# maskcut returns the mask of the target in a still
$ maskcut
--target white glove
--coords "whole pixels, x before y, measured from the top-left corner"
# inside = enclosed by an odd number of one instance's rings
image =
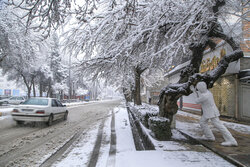
[[[191,89],[194,93],[195,89],[193,85],[192,84],[190,87],[190,91]]]

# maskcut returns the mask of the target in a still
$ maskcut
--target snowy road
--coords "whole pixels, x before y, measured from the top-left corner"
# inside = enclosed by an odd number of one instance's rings
[[[77,134],[86,130],[101,122],[105,118],[108,116],[110,110],[111,110],[116,106],[120,104],[120,101],[103,101],[94,103],[76,106],[69,107],[69,116],[67,121],[62,121],[54,123],[51,127],[41,126],[36,126],[34,127],[30,124],[25,125],[20,127],[16,126],[10,128],[4,129],[0,129],[0,166],[38,166],[54,153]],[[54,161],[51,158],[50,161]]]

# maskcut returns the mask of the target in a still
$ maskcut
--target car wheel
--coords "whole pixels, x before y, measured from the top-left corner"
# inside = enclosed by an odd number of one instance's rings
[[[64,115],[64,120],[67,120],[68,115],[68,111],[66,111]]]
[[[49,126],[51,126],[53,121],[53,116],[52,113],[49,117],[47,124]]]
[[[17,125],[23,125],[24,123],[24,121],[16,121]]]

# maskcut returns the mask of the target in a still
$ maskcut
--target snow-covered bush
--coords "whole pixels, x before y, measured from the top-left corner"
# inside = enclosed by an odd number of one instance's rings
[[[135,106],[130,105],[130,108],[131,110],[145,127],[148,128],[149,128],[148,121],[149,118],[155,116],[159,115],[158,114],[158,108],[156,106],[152,106],[147,104],[144,104],[140,106],[137,105]]]
[[[169,119],[168,118],[155,116],[156,117],[151,117],[148,119],[149,129],[154,133],[154,137],[159,140],[164,141],[164,140],[168,140],[170,139],[172,135],[171,128],[171,123]]]

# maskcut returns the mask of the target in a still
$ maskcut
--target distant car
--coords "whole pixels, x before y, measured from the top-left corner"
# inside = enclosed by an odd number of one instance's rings
[[[4,103],[7,104],[19,104],[23,103],[26,99],[23,97],[11,97],[8,99],[6,99]]]
[[[65,105],[61,105],[63,104],[58,100],[54,98],[30,98],[15,108],[13,110],[11,114],[13,118],[17,123],[17,124],[21,124],[26,121],[33,122],[46,122],[48,126],[52,125],[52,122],[56,120],[61,119],[67,120],[68,112],[68,111]]]
[[[7,96],[0,96],[0,105],[4,104],[8,104],[8,99],[11,97]]]

